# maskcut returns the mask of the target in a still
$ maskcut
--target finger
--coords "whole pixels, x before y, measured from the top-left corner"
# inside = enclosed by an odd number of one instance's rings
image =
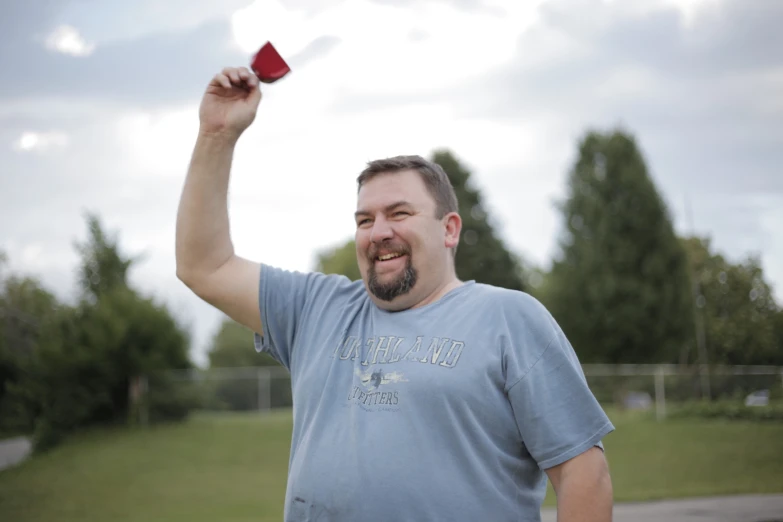
[[[221,74],[225,76],[229,81],[230,83],[235,84],[239,84],[240,82],[235,68],[227,67],[222,70]]]
[[[242,67],[237,69],[237,73],[241,81],[241,86],[246,90],[251,90],[255,88],[258,84],[257,77],[246,68]]]
[[[240,78],[238,70],[235,68],[229,68],[226,75],[231,80],[232,84],[239,87],[242,83],[242,79]]]
[[[228,77],[222,73],[218,73],[213,79],[213,84],[229,89],[231,88],[231,83]]]

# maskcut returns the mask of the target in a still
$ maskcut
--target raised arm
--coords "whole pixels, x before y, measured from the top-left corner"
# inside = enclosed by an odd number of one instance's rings
[[[236,321],[258,333],[262,333],[258,300],[259,264],[239,257],[235,253],[230,233],[227,202],[230,173],[235,147],[240,136],[254,120],[261,97],[258,80],[247,68],[226,68],[212,79],[206,89],[199,111],[200,127],[178,207],[176,231],[176,273],[178,278],[198,296]]]

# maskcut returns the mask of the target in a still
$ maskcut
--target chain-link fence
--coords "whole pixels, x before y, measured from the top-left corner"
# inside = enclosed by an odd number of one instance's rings
[[[783,367],[765,366],[724,366],[712,367],[665,365],[583,365],[589,386],[602,405],[625,410],[653,410],[659,419],[666,417],[667,412],[705,401],[746,406],[765,406],[783,400]]]
[[[185,371],[176,370],[148,376],[146,387],[149,401],[174,400],[178,403],[186,403],[190,410],[212,412],[243,412],[258,411],[262,412],[292,407],[290,375],[284,367],[249,367],[196,369]]]
[[[603,406],[623,410],[643,410],[653,412],[660,420],[677,408],[701,402],[708,397],[713,404],[720,402],[748,406],[783,403],[783,367],[736,366],[703,368],[672,365],[583,365],[589,387]],[[150,376],[143,386],[152,400],[185,400],[193,410],[216,412],[261,412],[292,407],[290,376],[283,367],[256,367],[199,369],[187,371],[170,371],[164,375]]]

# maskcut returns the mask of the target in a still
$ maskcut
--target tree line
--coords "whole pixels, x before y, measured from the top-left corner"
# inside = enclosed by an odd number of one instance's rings
[[[578,143],[578,155],[568,174],[566,195],[558,206],[562,221],[557,254],[548,268],[537,267],[512,251],[494,227],[482,195],[470,173],[451,150],[435,150],[430,158],[444,168],[457,192],[464,229],[456,257],[457,275],[463,279],[524,291],[539,299],[560,323],[583,363],[638,363],[783,365],[783,311],[774,298],[757,255],[733,262],[714,249],[709,237],[677,236],[666,204],[651,178],[643,156],[632,134],[614,129],[608,132],[588,131]],[[53,446],[68,434],[85,426],[137,423],[142,400],[150,422],[182,420],[196,403],[164,370],[195,368],[189,356],[190,335],[165,307],[130,286],[128,273],[140,260],[122,254],[117,237],[106,233],[97,216],[87,215],[87,242],[75,245],[80,257],[77,275],[79,294],[76,304],[61,303],[36,278],[8,273],[0,256],[0,434],[32,433],[38,450]],[[226,318],[210,342],[208,367],[276,366],[274,359],[253,350],[251,331]],[[352,239],[318,253],[314,270],[360,279]],[[225,382],[219,391],[220,399],[234,408],[252,408],[254,403],[236,383]],[[147,393],[139,393],[143,382],[148,384]]]
[[[142,396],[151,422],[183,419],[187,414],[190,403],[160,370],[192,368],[189,353],[190,336],[164,306],[143,295],[129,284],[128,273],[138,259],[123,256],[117,240],[105,232],[97,216],[87,215],[88,238],[85,243],[75,245],[80,257],[77,275],[79,295],[76,304],[62,303],[34,277],[0,272],[0,435],[33,434],[36,451],[50,448],[74,431],[87,426],[138,423],[141,394],[134,395],[133,391],[146,377],[153,380],[149,387],[152,392]],[[7,258],[0,260],[0,271],[4,268]]]

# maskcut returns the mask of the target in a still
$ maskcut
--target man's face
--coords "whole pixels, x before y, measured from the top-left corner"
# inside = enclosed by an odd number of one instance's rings
[[[447,273],[451,255],[448,244],[446,219],[436,219],[436,205],[417,171],[408,170],[399,172],[378,175],[364,184],[359,192],[356,220],[356,244],[358,264],[364,281],[371,296],[378,305],[387,309],[402,309],[412,307],[425,298]]]

